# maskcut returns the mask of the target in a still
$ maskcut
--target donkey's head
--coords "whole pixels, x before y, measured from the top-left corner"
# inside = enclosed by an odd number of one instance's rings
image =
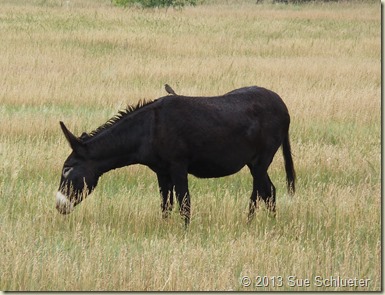
[[[99,175],[96,173],[93,161],[90,159],[87,147],[82,140],[71,133],[66,127],[63,122],[59,122],[63,132],[72,149],[72,152],[66,160],[63,166],[59,189],[56,195],[56,207],[59,212],[63,214],[68,214],[72,212],[75,206],[81,202],[96,186],[98,181]]]

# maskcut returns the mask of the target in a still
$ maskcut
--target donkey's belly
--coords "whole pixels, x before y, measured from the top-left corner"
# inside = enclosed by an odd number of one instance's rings
[[[190,163],[188,173],[193,175],[199,178],[215,178],[227,176],[235,173],[242,169],[245,165],[244,162],[231,165],[228,163],[219,163],[207,161],[197,161]]]
[[[199,178],[211,178],[227,176],[235,173],[242,169],[244,166],[252,161],[258,153],[257,149],[252,145],[247,142],[238,141],[234,142],[224,143],[220,145],[204,145],[197,153],[193,153],[189,160],[188,172]]]

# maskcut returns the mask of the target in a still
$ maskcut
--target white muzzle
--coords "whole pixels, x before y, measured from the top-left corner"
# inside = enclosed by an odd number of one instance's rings
[[[59,191],[56,194],[56,209],[62,214],[67,214],[71,213],[74,209],[74,204],[68,200],[68,198]]]

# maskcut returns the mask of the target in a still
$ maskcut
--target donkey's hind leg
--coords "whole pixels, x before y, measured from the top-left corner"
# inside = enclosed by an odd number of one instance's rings
[[[254,165],[252,164],[248,165],[251,173],[253,177],[253,190],[250,198],[248,220],[251,221],[254,216],[256,208],[258,210],[260,200],[264,201],[269,211],[273,212],[275,215],[276,205],[276,190],[267,172],[268,167],[271,162],[271,160],[262,165],[259,163]]]

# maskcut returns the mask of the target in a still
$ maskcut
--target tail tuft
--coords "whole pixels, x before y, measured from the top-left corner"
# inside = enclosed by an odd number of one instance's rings
[[[295,184],[296,176],[295,172],[294,165],[292,158],[291,148],[289,138],[289,134],[287,134],[287,135],[284,139],[282,145],[283,154],[284,158],[286,175],[287,179],[287,185],[288,191],[292,196],[295,192]]]

